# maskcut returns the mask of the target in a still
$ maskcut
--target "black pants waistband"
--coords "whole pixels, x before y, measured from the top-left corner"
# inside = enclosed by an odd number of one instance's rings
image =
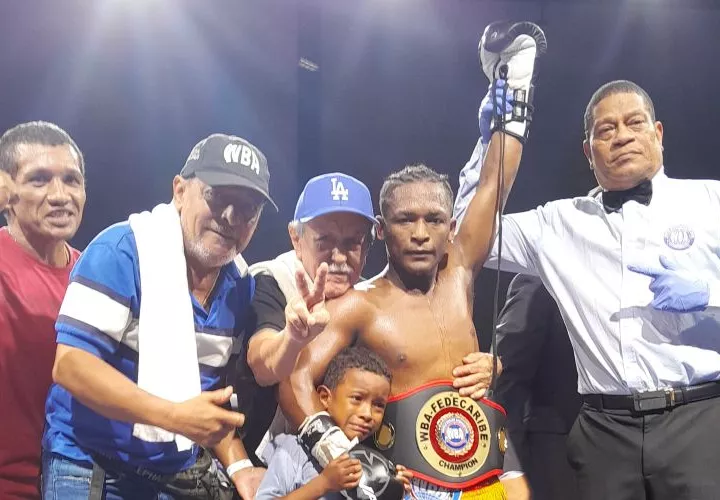
[[[582,395],[582,401],[593,408],[599,410],[607,409],[612,410],[629,410],[639,412],[644,412],[671,409],[676,406],[713,398],[720,397],[720,381],[696,385],[649,392],[645,392],[629,395],[616,395],[588,394]]]

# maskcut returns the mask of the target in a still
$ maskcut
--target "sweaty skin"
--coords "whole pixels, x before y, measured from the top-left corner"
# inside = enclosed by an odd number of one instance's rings
[[[440,270],[431,296],[416,292],[407,292],[397,287],[386,276],[376,279],[367,291],[351,291],[352,296],[338,306],[337,315],[343,318],[338,322],[344,333],[355,330],[356,334],[354,340],[378,353],[388,364],[393,374],[392,394],[401,393],[429,381],[452,378],[452,369],[461,364],[465,354],[478,350],[477,336],[472,320],[472,306],[470,302],[468,278],[461,272],[449,272],[446,268]]]
[[[522,144],[514,138],[495,132],[489,146],[478,187],[461,226],[453,238],[455,222],[440,183],[418,182],[397,186],[382,221],[379,236],[385,240],[388,254],[388,269],[365,285],[363,290],[352,290],[340,298],[328,303],[331,319],[329,326],[302,351],[292,376],[279,385],[280,406],[292,425],[299,426],[306,417],[323,409],[314,387],[320,383],[328,363],[342,348],[355,343],[367,346],[383,358],[393,372],[392,396],[433,380],[455,378],[455,388],[466,387],[467,395],[476,394],[477,383],[487,383],[490,374],[464,368],[474,363],[478,344],[472,319],[474,278],[491,250],[496,228],[495,215],[501,144],[504,136],[504,198],[508,194],[517,172],[522,150]]]

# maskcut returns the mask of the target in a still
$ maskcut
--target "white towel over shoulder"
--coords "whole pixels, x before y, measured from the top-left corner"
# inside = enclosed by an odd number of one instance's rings
[[[129,222],[135,237],[138,252],[141,295],[138,340],[139,363],[138,374],[138,386],[143,390],[158,397],[174,402],[183,402],[200,394],[201,390],[193,310],[189,291],[182,233],[178,211],[172,204],[159,204],[150,212],[130,215]],[[191,449],[192,441],[187,438],[156,427],[136,423],[133,430],[133,436],[148,442],[176,442],[179,451]]]

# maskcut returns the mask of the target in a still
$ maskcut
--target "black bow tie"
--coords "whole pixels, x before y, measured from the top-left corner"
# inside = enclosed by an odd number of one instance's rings
[[[604,208],[607,213],[615,212],[619,211],[625,202],[632,200],[645,205],[649,204],[652,197],[652,186],[651,181],[647,180],[634,187],[626,190],[618,191],[606,191],[602,193],[602,200]]]

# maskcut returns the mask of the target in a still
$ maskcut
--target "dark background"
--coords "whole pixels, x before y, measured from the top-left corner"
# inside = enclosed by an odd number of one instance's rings
[[[264,150],[271,165],[271,190],[281,213],[266,212],[245,256],[249,262],[267,259],[289,248],[286,226],[304,181],[320,172],[343,171],[366,181],[376,201],[383,177],[408,163],[423,162],[448,174],[455,189],[458,175],[477,139],[477,108],[488,84],[477,63],[477,44],[485,24],[500,19],[537,21],[546,31],[550,51],[540,65],[535,119],[508,211],[524,210],[553,199],[581,194],[595,186],[581,149],[583,110],[593,91],[607,81],[620,78],[633,80],[648,91],[665,126],[665,161],[669,175],[685,178],[719,178],[714,158],[718,112],[720,2],[705,0],[550,1],[400,0],[29,0],[0,2],[0,130],[35,118],[53,121],[69,131],[84,152],[87,162],[88,202],[82,226],[72,244],[82,249],[104,227],[170,198],[172,180],[196,141],[213,132],[235,133],[246,138]],[[494,273],[486,270],[478,280],[476,318],[483,345],[489,329]],[[384,248],[376,243],[364,275],[374,275],[384,266]],[[302,68],[301,58],[310,61],[316,70]]]

